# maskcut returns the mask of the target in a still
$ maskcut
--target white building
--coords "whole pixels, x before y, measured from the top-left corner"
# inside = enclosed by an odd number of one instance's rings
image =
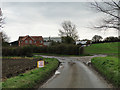
[[[44,37],[44,39],[43,37],[44,41],[50,41],[61,42],[61,40],[62,42],[61,37]]]
[[[57,42],[62,42],[62,41],[61,37],[45,37],[43,38],[44,44],[44,45],[49,46],[50,45],[52,41]]]

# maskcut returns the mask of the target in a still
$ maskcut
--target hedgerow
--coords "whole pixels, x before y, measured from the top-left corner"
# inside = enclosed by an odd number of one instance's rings
[[[56,54],[71,55],[78,55],[80,54],[78,53],[83,54],[83,49],[80,49],[80,47],[76,45],[66,44],[58,44],[60,45],[52,46],[48,46],[50,47],[45,46],[41,47],[42,46],[31,46],[17,47],[3,47],[2,50],[2,55],[5,56],[29,56],[27,57],[32,56],[32,53],[46,53],[50,54],[48,53],[52,54]]]

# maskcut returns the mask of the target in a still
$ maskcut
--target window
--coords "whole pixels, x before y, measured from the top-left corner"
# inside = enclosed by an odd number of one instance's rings
[[[42,43],[42,41],[39,42]]]
[[[25,39],[25,43],[28,43],[27,39],[26,41]]]
[[[36,41],[33,42],[36,43]]]
[[[29,43],[32,44],[32,40],[30,40]]]

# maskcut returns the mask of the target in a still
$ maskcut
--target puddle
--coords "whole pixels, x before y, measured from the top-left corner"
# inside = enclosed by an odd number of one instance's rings
[[[55,75],[59,75],[60,73],[61,72],[57,71],[56,70]]]

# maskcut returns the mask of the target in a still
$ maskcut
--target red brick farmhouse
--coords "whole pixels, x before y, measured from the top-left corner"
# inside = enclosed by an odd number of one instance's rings
[[[26,35],[28,36],[20,36],[18,40],[18,42],[19,46],[30,45],[43,46],[44,45],[43,38],[42,36],[32,36]]]

